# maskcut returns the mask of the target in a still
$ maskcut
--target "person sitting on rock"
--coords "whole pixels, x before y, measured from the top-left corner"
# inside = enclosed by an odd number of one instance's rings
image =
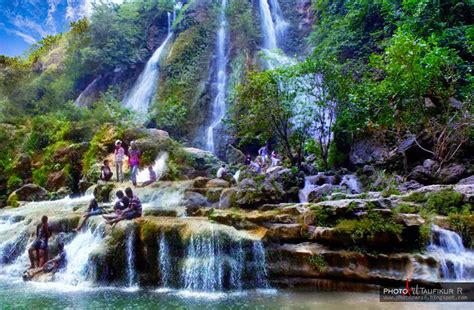
[[[142,185],[142,187],[148,186],[149,185],[157,181],[157,176],[155,171],[154,171],[152,166],[150,166],[148,167],[149,175],[149,180],[145,181]]]
[[[23,274],[23,278],[25,281],[29,280],[38,274],[43,272],[46,273],[55,273],[62,269],[66,267],[67,263],[67,257],[63,242],[59,242],[58,247],[59,253],[52,259],[46,262],[43,267],[38,268],[34,270],[27,271]]]
[[[223,165],[218,169],[217,174],[217,178],[224,179],[227,177],[228,171],[226,165]]]
[[[100,180],[107,182],[108,181],[112,178],[113,174],[109,165],[109,161],[108,160],[104,160],[103,162],[103,166],[101,168]]]
[[[102,217],[106,220],[111,220],[115,219],[121,215],[123,211],[124,210],[128,208],[130,202],[129,198],[124,195],[123,191],[119,190],[116,193],[117,200],[114,205],[114,213],[112,214],[107,214]]]
[[[82,223],[80,220],[78,227],[73,231],[79,232],[84,225],[89,217],[94,216],[101,215],[103,212],[101,208],[99,207],[98,203],[94,197],[90,202],[87,210],[82,216]]]
[[[104,217],[105,218],[107,223],[110,224],[115,224],[123,220],[129,220],[143,216],[142,215],[142,207],[140,199],[135,195],[134,194],[131,188],[126,188],[125,191],[126,196],[130,199],[130,202],[128,207],[122,211],[119,215],[112,219],[108,219]]]
[[[49,228],[48,221],[48,217],[44,215],[41,219],[41,223],[37,225],[36,232],[36,238],[34,242],[33,242],[28,250],[29,257],[31,264],[30,269],[33,269],[37,267],[43,267],[43,266],[48,258],[48,240],[51,235]],[[35,257],[34,252],[36,252],[36,263],[35,261]]]

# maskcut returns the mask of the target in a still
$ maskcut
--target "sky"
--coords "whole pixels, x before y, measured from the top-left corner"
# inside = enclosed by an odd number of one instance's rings
[[[31,45],[47,35],[52,35],[68,30],[70,21],[75,21],[86,16],[90,16],[93,6],[94,0],[0,0],[0,55],[15,56],[22,56],[26,52]],[[107,0],[110,2],[121,3],[123,0]]]

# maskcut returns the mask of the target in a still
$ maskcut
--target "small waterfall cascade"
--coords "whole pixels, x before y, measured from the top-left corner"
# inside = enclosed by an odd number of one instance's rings
[[[156,174],[157,180],[158,180],[167,172],[168,168],[167,163],[169,156],[168,152],[161,152],[157,157],[153,165],[153,169]],[[137,182],[139,183],[144,182],[149,180],[149,173],[148,169],[144,169],[140,171],[139,172],[137,176]]]
[[[252,239],[243,232],[232,232],[238,236],[228,234],[227,228],[221,229],[215,224],[196,227],[187,240],[169,239],[177,237],[161,233],[158,246],[158,264],[160,275],[160,282],[164,288],[183,289],[188,292],[218,292],[257,288],[262,289],[269,288],[266,270],[265,250],[261,241]],[[180,242],[184,242],[181,249]]]
[[[228,28],[226,14],[227,0],[222,0],[221,5],[219,21],[219,27],[217,35],[216,48],[217,58],[215,64],[215,68],[216,76],[213,84],[215,85],[216,91],[214,99],[212,103],[211,122],[207,130],[207,134],[206,149],[211,152],[215,152],[214,130],[221,122],[225,115],[226,111],[227,72],[228,36]]]
[[[173,34],[171,30],[171,14],[168,12],[168,35],[160,46],[156,50],[146,64],[145,68],[138,78],[131,90],[128,93],[123,102],[124,106],[136,112],[142,116],[146,115],[150,104],[156,92],[158,85],[159,63]]]
[[[316,176],[306,176],[304,180],[304,186],[299,192],[299,200],[301,203],[305,203],[308,202],[308,197],[311,191],[318,187],[316,184],[313,184],[315,177]]]
[[[437,257],[439,264],[439,271],[441,280],[458,281],[471,281],[474,277],[474,251],[466,249],[462,243],[462,239],[456,232],[444,229],[434,224],[431,231],[431,241],[427,251]]]
[[[79,95],[74,102],[75,105],[79,107],[83,107],[88,105],[90,103],[89,100],[87,100],[85,99],[96,85],[101,78],[102,76],[101,77],[100,75],[96,78],[90,83],[87,86]]]
[[[127,288],[132,288],[136,286],[137,284],[137,279],[135,269],[135,261],[134,244],[134,240],[135,238],[133,229],[130,229],[127,234],[125,243],[126,267],[127,268],[126,273]]]
[[[91,254],[101,246],[103,239],[102,227],[100,226],[95,229],[91,228],[89,224],[89,228],[84,232],[80,233],[69,243],[65,244],[65,250],[67,254],[67,258],[68,262],[66,268],[57,275],[57,282],[60,282],[71,285],[87,285],[89,280],[94,276],[95,267],[90,258]]]
[[[299,192],[299,200],[301,203],[305,203],[309,202],[312,192],[320,190],[320,195],[325,195],[338,190],[347,194],[360,194],[362,191],[362,186],[358,178],[353,174],[348,174],[344,175],[339,179],[332,175],[328,175],[323,172],[319,172],[319,173],[315,175],[305,176],[304,186]],[[325,186],[327,188],[322,188]]]
[[[170,256],[170,252],[168,242],[163,232],[160,236],[159,243],[159,262],[158,260],[159,267],[161,284],[164,288],[168,288],[170,284],[170,280],[172,268],[171,265]]]
[[[134,243],[135,237],[133,229],[129,230],[128,235],[126,238],[126,260],[127,272],[127,284],[128,288],[133,288],[137,286],[137,277],[135,269],[135,258]]]

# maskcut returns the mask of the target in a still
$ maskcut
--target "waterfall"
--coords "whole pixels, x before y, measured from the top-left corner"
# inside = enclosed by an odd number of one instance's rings
[[[283,40],[287,29],[288,29],[289,25],[289,23],[284,19],[282,11],[279,4],[278,0],[270,0],[271,10],[272,8],[271,13],[274,21],[276,37],[277,38],[277,42]]]
[[[216,85],[216,93],[212,105],[211,123],[207,130],[207,136],[206,149],[211,152],[215,152],[214,130],[221,122],[225,115],[226,105],[227,71],[226,73],[227,61],[227,38],[228,32],[226,14],[225,10],[227,5],[227,0],[222,0],[221,5],[220,18],[219,20],[220,24],[217,36],[216,49],[217,53],[216,70],[216,79],[213,84]]]
[[[164,233],[162,233],[159,240],[159,263],[158,261],[159,266],[161,283],[164,288],[168,288],[170,284],[171,268],[170,255],[169,246]]]
[[[277,40],[276,32],[268,0],[259,0],[259,7],[261,19],[261,25],[263,34],[264,44],[263,44],[265,49],[270,50],[274,49],[278,47]],[[276,0],[274,1],[279,3]]]
[[[253,250],[254,258],[253,263],[255,270],[254,270],[256,285],[254,285],[258,288],[270,288],[267,278],[266,263],[266,259],[265,250],[263,244],[261,240],[258,240],[253,242]]]
[[[197,232],[192,235],[186,249],[182,273],[184,280],[184,288],[189,291],[199,291],[212,292],[228,290],[241,290],[247,288],[268,288],[266,269],[265,251],[261,241],[248,239],[243,236],[238,236],[236,240],[232,237],[226,234],[218,233],[212,225],[208,230]],[[240,235],[237,231],[232,233]]]
[[[102,76],[100,75],[92,81],[79,95],[74,102],[75,105],[79,107],[81,107],[88,106],[91,102],[86,98],[97,83],[101,78]]]
[[[187,250],[183,269],[184,281],[184,285],[187,290],[198,291],[198,290],[208,292],[219,291],[223,290],[222,280],[223,264],[221,249],[219,246],[219,240],[215,235],[214,231],[211,227],[211,234],[196,234],[192,235]]]
[[[171,14],[168,12],[168,34],[166,38],[153,54],[146,64],[145,68],[124,100],[122,105],[138,113],[142,116],[146,115],[150,104],[156,92],[158,86],[157,83],[159,71],[159,63],[165,50],[167,45],[173,34],[171,30]]]
[[[137,286],[137,281],[135,269],[135,263],[134,242],[135,237],[134,235],[134,231],[135,230],[131,229],[127,237],[126,242],[126,250],[127,270],[127,274],[128,288],[133,288]]]
[[[69,243],[65,245],[65,249],[68,263],[65,269],[57,275],[57,281],[72,285],[85,284],[91,277],[95,267],[90,259],[91,254],[101,246],[103,240],[102,233],[99,228],[99,227],[95,230],[90,227],[84,232],[79,234]]]
[[[444,229],[436,225],[432,225],[432,233],[430,245],[428,247],[428,251],[438,258],[440,269],[440,275],[443,280],[453,280],[457,281],[470,280],[474,277],[474,252],[470,250],[466,250],[459,235],[452,231]]]
[[[304,181],[304,187],[299,192],[299,200],[301,203],[305,203],[308,202],[308,197],[311,191],[318,187],[316,186],[318,185],[313,184],[315,179],[318,176],[305,176]]]

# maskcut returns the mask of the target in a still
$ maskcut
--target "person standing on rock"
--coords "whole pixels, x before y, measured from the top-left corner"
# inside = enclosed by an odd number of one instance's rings
[[[278,155],[274,150],[271,154],[271,167],[274,167],[278,165],[280,160],[279,161]]]
[[[58,254],[52,259],[46,262],[43,267],[39,268],[35,270],[26,271],[23,275],[23,280],[27,281],[31,279],[35,276],[40,273],[53,273],[53,274],[66,267],[67,263],[67,256],[66,252],[64,248],[64,243],[59,241],[58,246]]]
[[[31,265],[29,269],[33,269],[37,267],[43,267],[48,258],[48,240],[51,235],[49,228],[48,221],[48,217],[44,215],[41,219],[41,223],[37,225],[36,232],[36,238],[28,250],[29,257]],[[35,260],[35,251],[36,253],[36,263]]]
[[[123,162],[125,154],[125,151],[120,140],[115,141],[115,149],[114,154],[115,156],[114,161],[115,159],[116,174],[117,182],[123,182],[124,178],[123,173]]]
[[[267,161],[268,157],[269,149],[267,145],[264,145],[263,147],[259,149],[258,154],[262,157],[263,161]]]
[[[135,141],[131,141],[131,149],[129,152],[129,164],[131,171],[131,180],[133,185],[137,187],[137,176],[140,162],[140,158],[141,154]]]
[[[108,225],[109,224],[115,224],[123,220],[131,220],[142,216],[142,207],[140,199],[133,192],[131,188],[126,188],[125,191],[126,196],[130,199],[130,202],[129,207],[122,211],[120,215],[114,219],[110,220],[106,220]]]

